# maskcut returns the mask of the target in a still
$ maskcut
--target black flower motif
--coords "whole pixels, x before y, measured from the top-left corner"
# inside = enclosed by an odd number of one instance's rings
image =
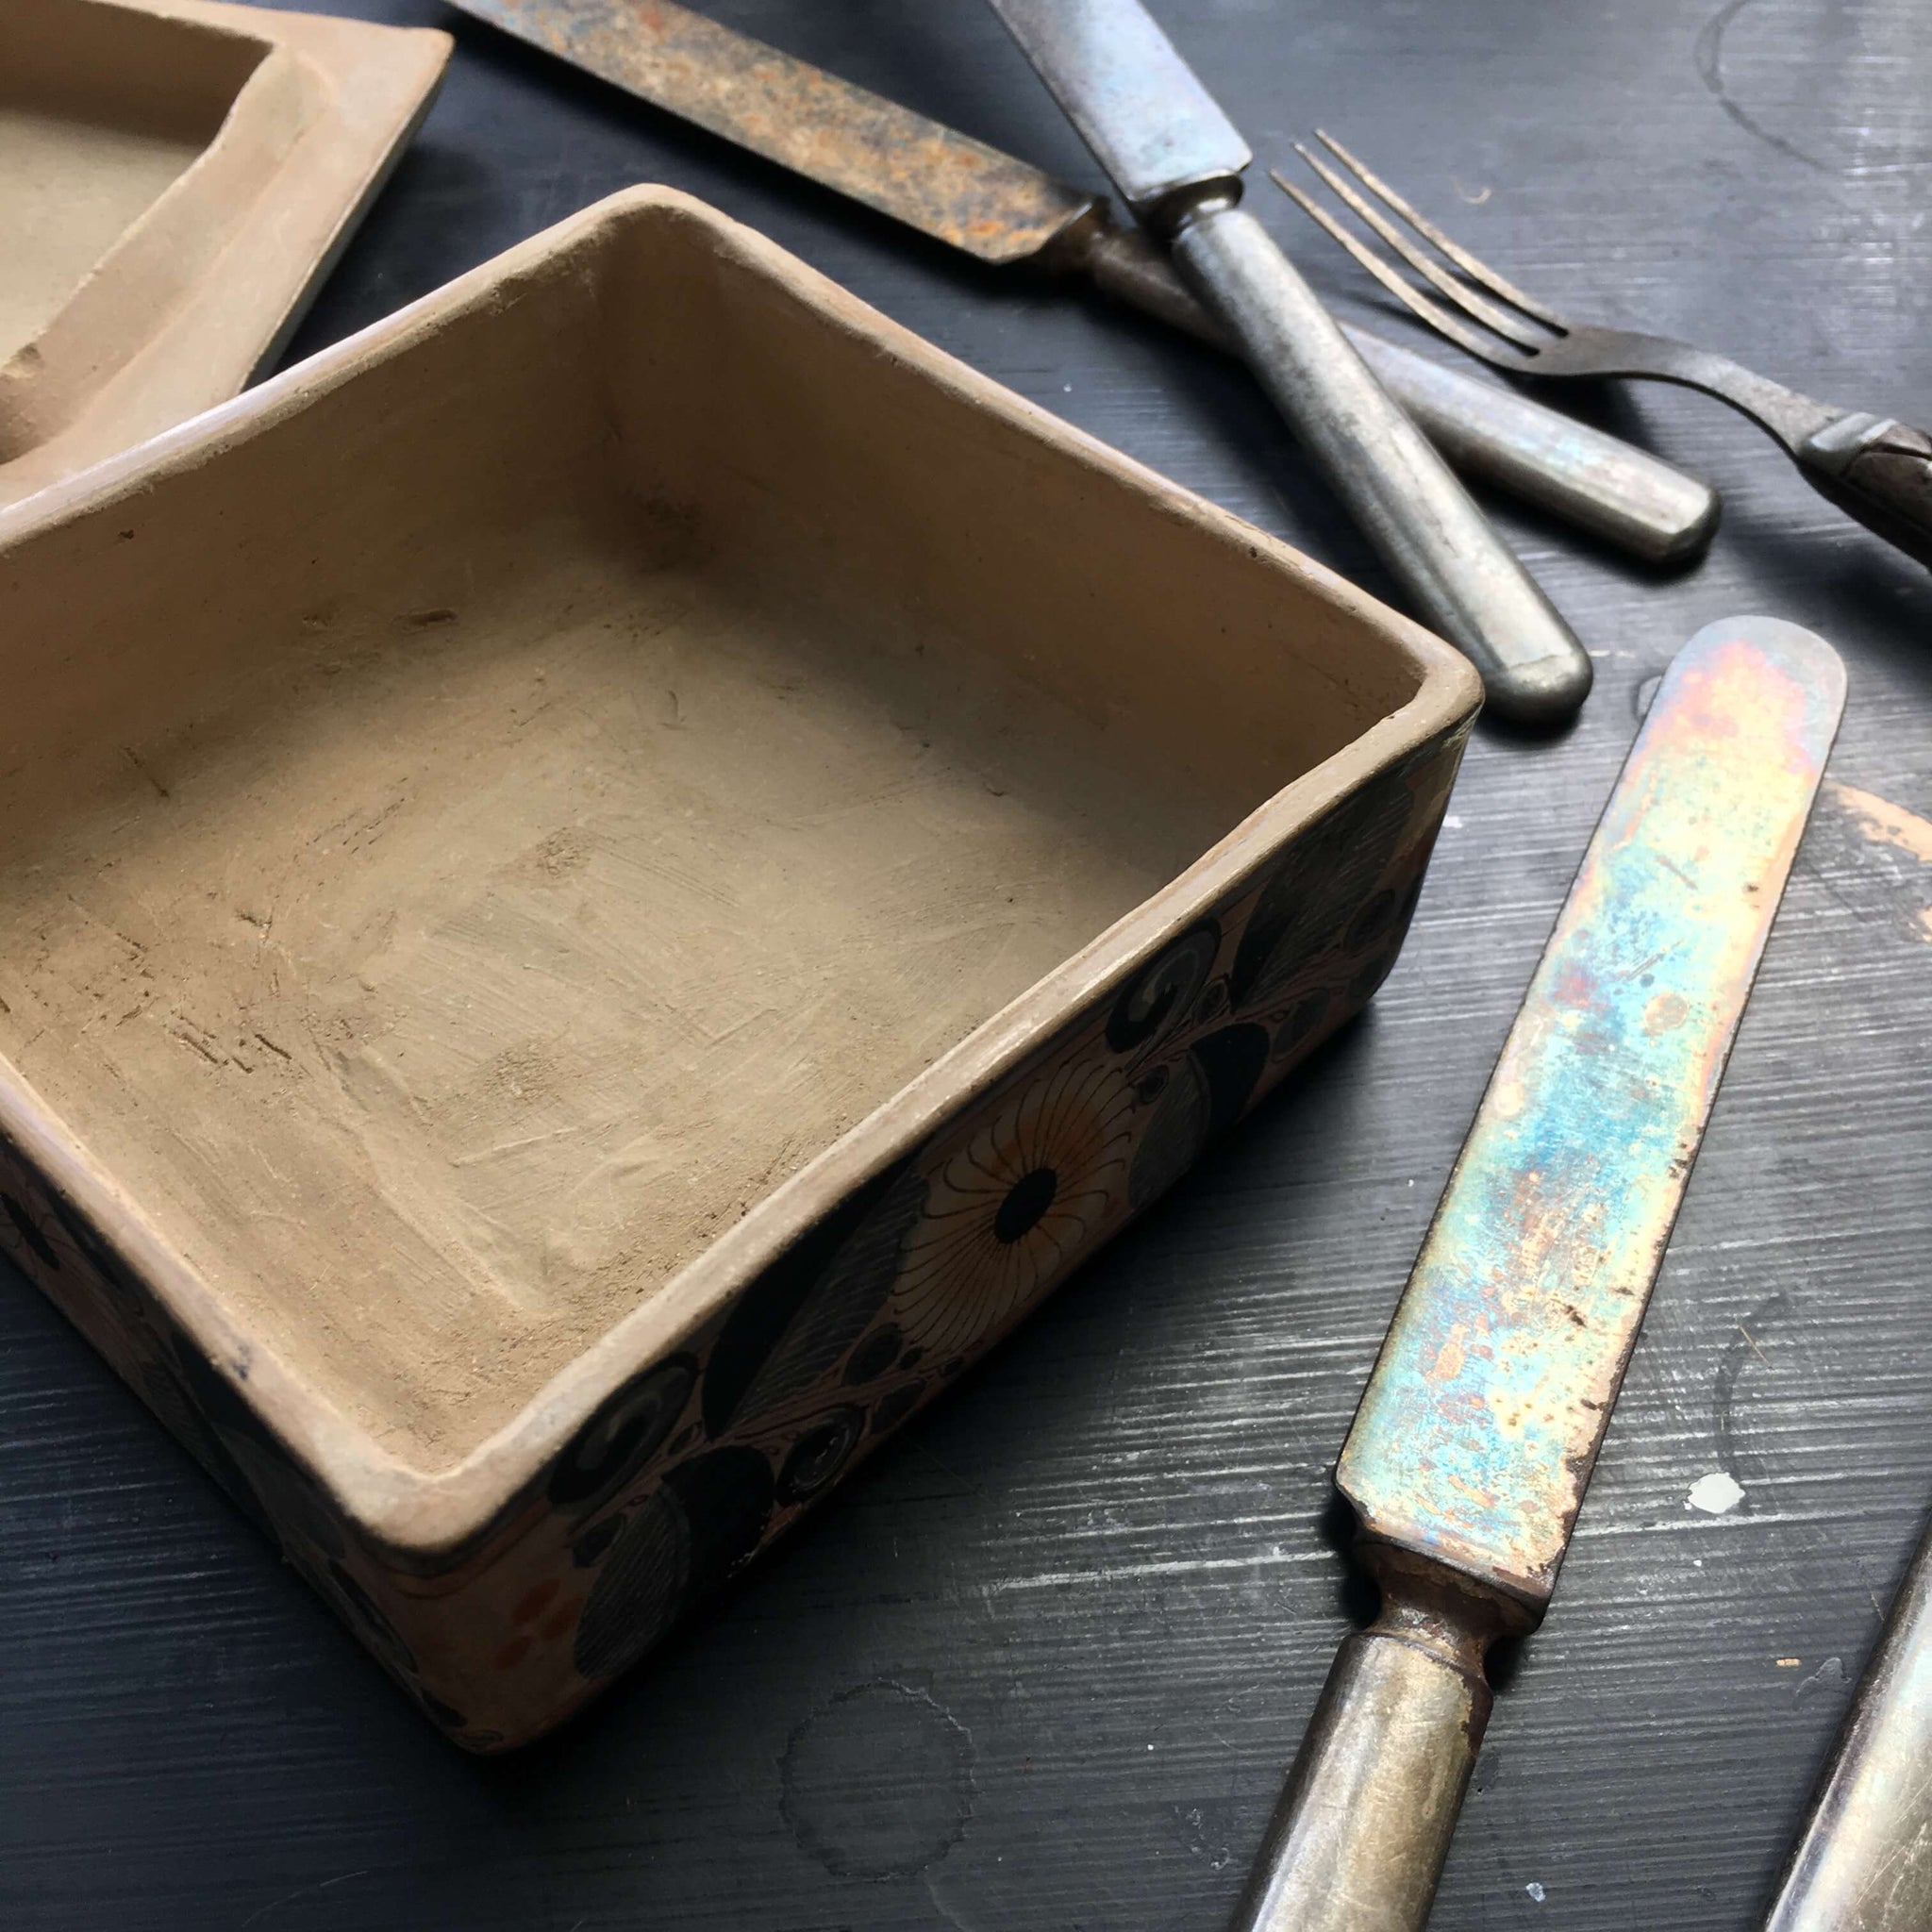
[[[1114,1053],[1128,1054],[1148,1044],[1188,1014],[1212,969],[1220,945],[1220,926],[1209,919],[1195,925],[1170,945],[1122,991],[1108,1018],[1106,1032],[1107,1044]]]
[[[754,1377],[734,1417],[740,1428],[780,1411],[813,1391],[861,1336],[884,1304],[899,1265],[907,1233],[918,1218],[928,1190],[924,1178],[910,1169],[901,1174],[874,1209],[841,1246],[803,1307],[797,1311]]]
[[[580,1674],[592,1679],[616,1675],[646,1652],[669,1627],[682,1603],[689,1574],[691,1542],[687,1520],[673,1492],[660,1489],[626,1522],[601,1568],[579,1622],[572,1656]]]
[[[811,1389],[870,1326],[897,1271],[904,1232],[917,1217],[925,1183],[912,1168],[903,1166],[884,1172],[807,1232],[745,1288],[724,1323],[705,1369],[701,1409],[707,1433],[715,1440],[751,1419],[768,1421]]]
[[[860,1387],[876,1380],[898,1362],[906,1341],[902,1332],[895,1324],[888,1324],[870,1334],[854,1349],[845,1368],[842,1379],[848,1386]]]
[[[777,1501],[793,1506],[808,1500],[834,1483],[865,1431],[866,1417],[864,1409],[847,1405],[807,1428],[794,1442],[780,1470],[776,1486]]]
[[[548,1486],[552,1501],[581,1511],[595,1507],[641,1472],[666,1439],[684,1411],[696,1380],[696,1363],[688,1356],[676,1356],[653,1366],[607,1399],[578,1432],[554,1466]]]
[[[1238,948],[1231,977],[1231,992],[1237,1008],[1249,1008],[1281,990],[1321,954],[1342,941],[1344,924],[1368,897],[1398,852],[1413,812],[1413,797],[1400,773],[1390,773],[1341,803],[1294,841],[1257,902]]]
[[[582,1612],[574,1644],[574,1661],[584,1677],[613,1676],[644,1655],[671,1626],[687,1603],[722,1581],[758,1547],[772,1512],[774,1491],[772,1471],[762,1456],[745,1447],[709,1451],[671,1471],[658,1490],[631,1516],[609,1547]]]
[[[1179,1062],[1158,1091],[1158,1104],[1135,1151],[1128,1180],[1129,1201],[1137,1212],[1167,1191],[1191,1165],[1206,1143],[1208,1135],[1209,1105],[1206,1075],[1191,1054]]]
[[[1264,1028],[1244,1023],[1227,1026],[1194,1042],[1160,1091],[1155,1112],[1141,1135],[1128,1177],[1128,1197],[1136,1211],[1152,1202],[1191,1165],[1209,1140],[1238,1120],[1254,1093],[1267,1061],[1270,1040]]]
[[[1125,1178],[1135,1099],[1117,1062],[1075,1058],[1041,1075],[929,1168],[925,1212],[907,1241],[905,1266],[891,1294],[891,1310],[908,1339],[926,1351],[962,1354],[1010,1324],[1126,1205]]]
[[[591,1568],[601,1561],[625,1526],[625,1519],[622,1514],[612,1514],[591,1524],[579,1535],[571,1546],[572,1561],[576,1568]]]
[[[1312,1037],[1327,1016],[1333,998],[1331,991],[1318,988],[1295,1002],[1278,1022],[1273,1039],[1270,1057],[1278,1061],[1290,1058]]]
[[[1401,901],[1395,891],[1385,889],[1372,895],[1363,905],[1350,923],[1344,941],[1347,950],[1353,953],[1364,951],[1384,940],[1394,926]]]

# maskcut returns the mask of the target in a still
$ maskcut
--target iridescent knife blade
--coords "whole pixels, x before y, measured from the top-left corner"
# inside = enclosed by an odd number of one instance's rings
[[[1843,669],[1828,644],[1789,623],[1747,616],[1701,630],[1671,665],[1581,865],[1437,1212],[1343,1448],[1336,1481],[1359,1521],[1358,1554],[1384,1591],[1379,1619],[1340,1650],[1236,1924],[1270,1932],[1411,1932],[1424,1923],[1491,1706],[1482,1659],[1495,1637],[1534,1628],[1547,1605],[1843,706]]]

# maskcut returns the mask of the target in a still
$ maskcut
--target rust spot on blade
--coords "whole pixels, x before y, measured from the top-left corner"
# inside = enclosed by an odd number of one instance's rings
[[[1644,1031],[1653,1036],[1671,1031],[1684,1024],[1690,1015],[1690,1006],[1682,995],[1674,991],[1659,994],[1645,1007],[1643,1016]]]
[[[1773,619],[1741,619],[1706,628],[1674,659],[1592,840],[1444,1195],[1344,1449],[1337,1478],[1373,1536],[1444,1560],[1518,1598],[1540,1605],[1552,1588],[1842,708],[1843,669],[1821,640]]]
[[[668,0],[452,0],[458,8],[705,129],[991,263],[1032,257],[1098,207],[1096,197],[1076,192],[1024,163]]]

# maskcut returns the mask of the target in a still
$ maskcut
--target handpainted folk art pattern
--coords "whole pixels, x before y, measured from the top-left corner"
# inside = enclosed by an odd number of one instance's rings
[[[1462,748],[1466,726],[1382,773],[1311,825],[1099,1006],[1079,1016],[924,1142],[839,1205],[673,1354],[645,1368],[602,1405],[537,1484],[458,1555],[432,1567],[363,1537],[90,1224],[0,1138],[0,1249],[56,1301],[447,1733],[471,1749],[503,1749],[549,1727],[650,1651],[679,1619],[1026,1314],[1072,1267],[1172,1184],[1208,1145],[1373,994],[1399,953]]]

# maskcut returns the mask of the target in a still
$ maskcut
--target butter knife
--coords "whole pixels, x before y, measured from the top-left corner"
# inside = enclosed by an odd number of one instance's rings
[[[1414,1932],[1424,1924],[1491,1706],[1483,1657],[1495,1639],[1534,1629],[1549,1601],[1841,711],[1844,670],[1827,643],[1788,622],[1745,616],[1707,626],[1677,656],[1666,675],[1574,882],[1437,1211],[1342,1449],[1335,1482],[1358,1519],[1357,1556],[1383,1591],[1377,1621],[1341,1644],[1235,1923],[1239,1932]]]

